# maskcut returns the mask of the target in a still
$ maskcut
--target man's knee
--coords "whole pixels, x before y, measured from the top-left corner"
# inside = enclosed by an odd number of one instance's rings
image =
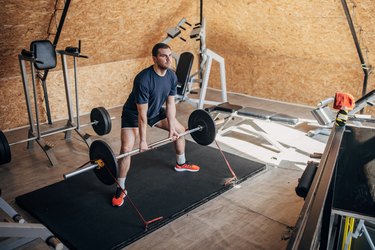
[[[123,154],[131,151],[132,150],[134,145],[124,144],[122,146],[121,144],[120,150],[120,154]]]
[[[176,118],[176,128],[177,132],[181,134],[181,133],[185,132],[186,129],[185,128]]]

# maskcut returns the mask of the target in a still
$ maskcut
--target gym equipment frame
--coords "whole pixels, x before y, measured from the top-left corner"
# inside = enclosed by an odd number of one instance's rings
[[[40,126],[39,111],[37,99],[36,81],[35,74],[35,67],[39,70],[54,68],[56,64],[56,53],[53,46],[49,40],[41,40],[32,42],[33,51],[22,50],[22,53],[18,55],[20,66],[23,85],[28,115],[29,125],[28,139],[19,142],[28,142],[27,147],[30,150],[33,146],[34,139],[45,153],[47,156],[52,166],[57,165],[57,160],[52,150],[53,148],[44,141],[42,137],[54,134],[61,132],[65,132],[65,139],[71,139],[71,131],[74,130],[83,139],[87,146],[91,145],[92,141],[89,135],[81,131],[79,108],[77,71],[77,58],[88,58],[88,57],[80,54],[80,41],[78,48],[72,47],[67,47],[65,51],[61,50],[57,52],[61,57],[68,113],[68,120],[66,126],[61,128],[57,128],[41,132]],[[75,125],[74,118],[71,98],[71,94],[67,63],[67,56],[73,57],[74,68],[74,72],[76,115]],[[93,124],[94,130],[97,131],[94,127],[102,121],[106,121],[99,126],[104,126],[105,133],[101,134],[102,135],[110,132],[111,126],[108,113],[104,108],[100,107],[99,113],[102,117],[96,116],[97,120],[93,121],[89,124]],[[33,103],[31,101],[28,80],[26,70],[26,61],[30,63]],[[33,107],[35,112],[35,121],[33,114]]]
[[[190,34],[190,38],[201,42],[200,52],[202,59],[197,72],[188,77],[189,79],[182,93],[178,93],[176,100],[177,102],[181,101],[185,101],[189,103],[196,108],[201,109],[203,108],[204,104],[216,105],[222,102],[227,102],[226,78],[225,63],[224,58],[219,55],[206,47],[205,20],[206,19],[202,18],[202,22],[195,25],[192,30]],[[221,97],[221,102],[210,101],[206,100],[206,96],[211,68],[213,60],[219,63],[220,69]],[[180,36],[181,30],[187,30],[183,27],[184,23],[190,26],[192,25],[184,18],[182,18],[176,26],[168,29],[167,32],[167,37],[161,42],[166,43],[170,42],[173,38],[179,37],[182,41],[186,42],[186,39]],[[199,99],[195,99],[188,97],[189,94],[193,93],[193,83],[200,83],[200,94]],[[173,56],[176,60],[177,66],[180,58],[179,55],[173,54]],[[196,79],[196,77],[203,75],[201,79]]]
[[[319,102],[316,108],[311,111],[312,114],[320,126],[319,128],[309,131],[307,135],[312,136],[319,134],[329,135],[331,127],[332,127],[335,119],[335,113],[328,105],[334,101],[334,96],[326,99]],[[360,126],[362,122],[374,122],[374,119],[368,118],[371,116],[367,116],[359,114],[358,113],[362,111],[365,107],[373,107],[375,99],[375,90],[372,90],[360,98],[355,102],[355,106],[352,111],[351,109],[348,113],[350,120],[357,125]]]
[[[60,240],[53,235],[46,227],[41,224],[35,223],[28,223],[0,196],[0,208],[15,222],[10,222],[4,221],[0,222],[0,238],[6,238],[0,242],[0,249],[15,249],[24,245],[38,238],[42,239],[46,244],[54,249],[63,249],[64,245],[60,241]]]
[[[369,246],[373,248],[373,243],[364,229],[364,224],[367,220],[368,225],[375,225],[375,211],[374,190],[371,191],[372,182],[364,169],[369,169],[374,166],[375,154],[373,150],[375,143],[375,129],[370,127],[346,125],[342,127],[334,126],[329,138],[324,152],[314,178],[310,187],[298,220],[290,238],[287,249],[337,249],[343,236],[351,237],[356,235],[347,234],[343,233],[343,222],[346,216],[353,217],[359,220],[356,231],[361,231],[365,232],[366,239]],[[347,240],[343,240],[344,245]]]

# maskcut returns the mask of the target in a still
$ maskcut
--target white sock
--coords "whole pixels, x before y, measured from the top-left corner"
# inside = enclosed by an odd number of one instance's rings
[[[122,189],[125,189],[125,183],[126,177],[124,178],[117,178],[118,183]]]
[[[184,164],[185,162],[186,164],[185,154],[184,153],[180,155],[178,155],[176,154],[177,163],[180,165]]]

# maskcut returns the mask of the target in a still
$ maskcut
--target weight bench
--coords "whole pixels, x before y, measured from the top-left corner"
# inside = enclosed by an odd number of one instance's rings
[[[291,116],[284,114],[279,113],[265,110],[256,108],[244,107],[246,108],[243,108],[238,111],[238,115],[243,116],[252,117],[260,119],[270,120],[271,121],[283,123],[291,125],[296,125],[299,121],[300,120],[296,117]]]
[[[245,107],[228,103],[223,103],[218,105],[206,108],[206,111],[210,113],[215,121],[222,120],[221,126],[216,126],[218,130],[216,140],[236,149],[258,160],[275,166],[279,166],[292,163],[296,167],[303,169],[306,167],[306,162],[311,161],[311,157],[312,153],[318,152],[322,153],[326,144],[305,136],[305,133],[294,128],[301,123],[306,121],[297,117],[258,108]]]
[[[305,136],[305,133],[293,128],[301,122],[299,118],[284,114],[263,109],[248,107],[244,107],[227,103],[222,104],[206,108],[206,111],[212,115],[216,123],[219,120],[224,121],[218,127],[217,140],[225,143],[229,146],[234,147],[246,153],[251,152],[251,155],[262,161],[266,161],[272,164],[278,165],[283,160],[297,163],[299,167],[304,168],[312,152],[322,152],[324,149],[324,144]]]
[[[299,118],[288,115],[262,109],[249,107],[243,107],[239,105],[236,105],[227,102],[204,109],[210,113],[214,112],[218,113],[222,112],[231,114],[231,118],[237,117],[245,119],[256,119],[269,120],[269,121],[281,123],[289,125],[295,125],[299,123]],[[223,130],[223,127],[230,121],[229,117],[226,118],[227,122],[218,130]]]

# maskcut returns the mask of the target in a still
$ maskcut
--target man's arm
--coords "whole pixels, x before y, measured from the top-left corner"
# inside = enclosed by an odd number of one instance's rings
[[[175,124],[176,109],[175,100],[175,96],[168,96],[166,103],[166,114],[169,125],[169,137],[178,136],[178,132],[176,131]]]
[[[139,135],[140,141],[139,143],[140,151],[144,151],[148,149],[147,140],[147,124],[148,120],[147,119],[148,103],[144,104],[137,104],[138,116],[138,121]]]

